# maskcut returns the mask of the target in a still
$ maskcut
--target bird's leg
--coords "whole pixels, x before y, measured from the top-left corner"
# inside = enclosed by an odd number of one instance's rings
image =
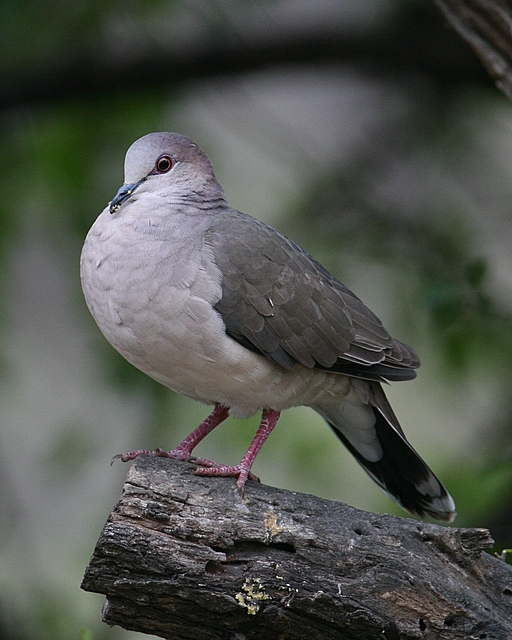
[[[143,449],[123,454],[117,454],[112,461],[119,458],[123,462],[130,461],[143,454],[158,457],[162,457],[171,458],[183,461],[188,460],[192,451],[202,439],[204,439],[211,431],[228,417],[229,413],[229,408],[220,404],[216,404],[212,413],[172,451],[165,451],[159,448],[153,451]]]
[[[229,408],[221,404],[216,404],[212,413],[191,433],[174,449],[170,452],[163,452],[168,454],[163,457],[171,457],[180,460],[188,460],[192,451],[209,433],[229,416]]]
[[[259,427],[246,453],[238,465],[232,466],[219,465],[205,460],[198,459],[193,461],[203,465],[194,471],[195,475],[214,476],[232,476],[238,478],[236,485],[239,491],[243,493],[244,486],[247,479],[252,479],[255,477],[250,472],[251,467],[257,455],[265,442],[276,425],[280,416],[280,412],[270,409],[264,409]]]

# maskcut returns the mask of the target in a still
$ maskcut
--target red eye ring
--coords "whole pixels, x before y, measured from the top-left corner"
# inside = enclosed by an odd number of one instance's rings
[[[160,174],[167,173],[174,165],[175,161],[172,157],[167,154],[163,154],[156,160],[154,172]]]

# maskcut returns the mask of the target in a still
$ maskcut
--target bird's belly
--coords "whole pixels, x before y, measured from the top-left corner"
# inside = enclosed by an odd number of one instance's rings
[[[263,356],[248,350],[227,335],[222,319],[209,302],[193,294],[189,288],[173,288],[167,291],[161,286],[158,295],[149,295],[143,290],[135,291],[98,288],[87,296],[89,307],[100,329],[110,343],[133,365],[159,382],[179,393],[208,404],[221,403],[231,408],[232,413],[241,416],[250,415],[265,407],[281,410],[300,404],[313,404],[333,386],[339,387],[345,377],[307,369],[299,365],[291,371],[286,370]]]
[[[267,358],[247,349],[226,334],[224,322],[214,306],[221,297],[220,274],[212,258],[203,254],[207,249],[203,243],[198,243],[200,247],[188,260],[176,261],[166,248],[162,257],[150,252],[137,251],[129,245],[118,246],[116,238],[100,219],[87,238],[82,255],[81,267],[84,292],[89,309],[107,340],[132,364],[156,380],[179,393],[209,404],[222,403],[238,415],[249,415],[265,407],[281,410],[296,405],[311,405],[331,390],[343,393],[348,386],[346,377],[308,369],[299,365],[289,372]]]

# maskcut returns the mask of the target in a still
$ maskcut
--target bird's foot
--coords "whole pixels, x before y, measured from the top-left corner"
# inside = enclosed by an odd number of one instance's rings
[[[111,466],[116,459],[119,459],[123,462],[127,462],[132,460],[141,455],[147,455],[155,457],[171,458],[182,461],[190,460],[190,451],[184,450],[186,449],[178,447],[171,451],[166,451],[160,448],[153,450],[146,450],[142,449],[115,455],[112,459]]]
[[[188,461],[198,466],[194,471],[195,475],[214,477],[238,477],[236,486],[240,493],[243,493],[244,486],[247,480],[257,482],[261,480],[249,470],[251,469],[242,463],[235,466],[224,465],[202,458],[193,457]]]

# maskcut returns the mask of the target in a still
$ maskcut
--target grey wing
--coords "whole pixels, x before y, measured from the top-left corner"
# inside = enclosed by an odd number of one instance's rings
[[[227,334],[248,348],[261,353],[287,369],[293,368],[297,362],[309,368],[317,367],[357,377],[379,380],[404,380],[414,378],[419,359],[414,350],[391,337],[378,318],[347,288],[297,245],[280,233],[256,219],[232,210],[213,216],[207,236],[216,263],[222,273],[222,297],[215,307],[225,321]]]

